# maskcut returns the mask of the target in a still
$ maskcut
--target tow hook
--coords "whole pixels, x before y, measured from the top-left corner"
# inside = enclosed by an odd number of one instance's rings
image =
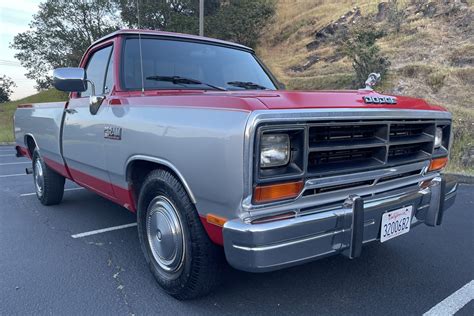
[[[27,174],[30,175],[28,174],[33,174],[33,168],[29,167],[31,168],[25,168],[26,175]]]

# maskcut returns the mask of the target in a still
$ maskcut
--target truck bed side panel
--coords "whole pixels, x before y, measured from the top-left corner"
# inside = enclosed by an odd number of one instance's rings
[[[50,103],[31,104],[31,106],[18,108],[15,113],[14,117],[15,121],[15,138],[17,146],[27,147],[26,140],[27,135],[32,136],[43,157],[50,167],[57,169],[64,166],[60,148],[61,144],[60,133],[61,135],[61,125],[65,106],[65,102],[54,102]]]

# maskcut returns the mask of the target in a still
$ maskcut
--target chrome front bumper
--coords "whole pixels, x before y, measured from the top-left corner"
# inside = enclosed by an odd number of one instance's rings
[[[424,188],[417,185],[399,191],[389,192],[385,195],[374,198],[362,198],[356,195],[347,196],[344,202],[333,208],[290,219],[258,224],[249,224],[239,219],[226,222],[223,229],[225,253],[228,262],[234,267],[241,270],[252,272],[263,272],[275,270],[340,253],[354,259],[360,254],[363,244],[379,239],[381,219],[383,213],[406,206],[412,205],[414,210],[412,219],[411,227],[424,223],[429,226],[436,226],[441,224],[444,212],[454,203],[458,183],[453,182],[447,183],[442,176],[435,176]]]

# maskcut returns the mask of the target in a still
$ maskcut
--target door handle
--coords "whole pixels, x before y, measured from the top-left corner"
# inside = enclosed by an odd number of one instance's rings
[[[77,110],[68,108],[67,109],[66,107],[65,112],[69,114],[73,114],[77,113]]]

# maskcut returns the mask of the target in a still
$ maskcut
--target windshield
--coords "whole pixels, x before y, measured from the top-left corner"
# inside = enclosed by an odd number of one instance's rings
[[[251,52],[215,45],[195,42],[156,38],[142,38],[142,48],[144,80],[145,89],[209,89],[213,86],[227,90],[241,90],[268,89],[275,90],[276,86]],[[141,89],[140,51],[137,38],[130,38],[125,40],[124,57],[122,72],[122,83],[125,89],[132,90]],[[156,80],[164,77],[185,78],[189,80]]]

